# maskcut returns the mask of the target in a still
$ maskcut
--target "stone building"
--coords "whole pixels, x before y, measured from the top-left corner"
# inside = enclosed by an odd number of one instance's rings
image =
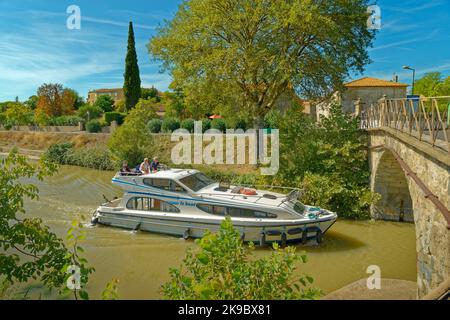
[[[361,101],[360,106],[362,111],[367,110],[372,104],[376,104],[385,94],[389,98],[406,98],[408,85],[407,84],[368,77],[364,77],[344,84],[345,90],[342,92],[336,92],[329,101],[318,104],[316,109],[318,118],[322,115],[327,116],[330,105],[336,103],[342,105],[344,111],[350,113],[355,113],[355,103],[360,99]]]
[[[97,98],[103,95],[107,95],[113,98],[116,104],[119,101],[124,99],[124,95],[123,88],[114,88],[112,89],[101,89],[90,91],[89,90],[87,102],[91,104],[93,104],[96,102]]]

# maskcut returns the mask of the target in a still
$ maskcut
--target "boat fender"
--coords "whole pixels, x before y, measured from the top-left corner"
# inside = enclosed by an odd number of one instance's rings
[[[266,231],[266,234],[269,236],[281,236],[282,234],[282,232],[278,230],[270,230]]]
[[[316,232],[316,240],[318,244],[322,243],[323,238],[323,234],[321,230],[319,228]]]
[[[142,224],[140,221],[134,229],[134,231],[139,231],[141,227],[141,223]]]
[[[281,238],[281,245],[282,247],[286,247],[287,243],[287,237],[286,233],[283,232]]]
[[[183,234],[183,238],[184,240],[188,240],[190,237],[190,229],[186,229],[184,233]]]
[[[303,228],[296,228],[288,230],[288,234],[290,235],[294,235],[301,234],[303,232]]]
[[[260,246],[263,247],[266,245],[266,236],[264,232],[262,232],[260,236]]]

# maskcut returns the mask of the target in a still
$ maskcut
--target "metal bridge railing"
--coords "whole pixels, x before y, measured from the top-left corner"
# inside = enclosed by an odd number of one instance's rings
[[[376,129],[386,127],[409,135],[429,144],[433,147],[442,149],[450,154],[450,97],[423,97],[419,98],[390,99],[386,98],[381,99],[376,105],[372,105],[367,111],[361,114],[361,127],[364,129]]]

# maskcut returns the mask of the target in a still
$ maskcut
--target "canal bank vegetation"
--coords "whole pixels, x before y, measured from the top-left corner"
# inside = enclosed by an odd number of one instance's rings
[[[306,263],[307,259],[306,255],[296,253],[294,247],[280,249],[277,245],[273,245],[273,250],[268,257],[257,259],[251,258],[251,252],[255,249],[251,243],[248,247],[243,244],[240,234],[233,226],[229,217],[222,224],[218,233],[207,233],[201,240],[197,240],[198,249],[188,251],[181,267],[170,269],[170,280],[162,286],[162,292],[166,298],[176,300],[309,300],[319,298],[322,294],[321,290],[311,287],[313,280],[310,276],[305,275],[298,278],[293,277],[299,262]]]

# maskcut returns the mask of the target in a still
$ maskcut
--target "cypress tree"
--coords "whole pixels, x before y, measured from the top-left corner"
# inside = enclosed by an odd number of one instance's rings
[[[129,25],[128,44],[126,60],[124,78],[124,86],[125,106],[128,111],[132,109],[138,102],[141,96],[141,83],[138,64],[136,51],[135,46],[135,40],[133,26],[131,21]]]

